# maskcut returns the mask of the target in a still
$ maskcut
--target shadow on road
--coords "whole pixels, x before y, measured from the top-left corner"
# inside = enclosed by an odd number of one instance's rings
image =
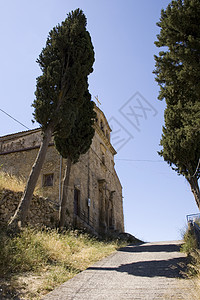
[[[184,273],[186,268],[187,258],[185,257],[181,257],[177,258],[171,258],[167,260],[152,260],[144,260],[138,261],[128,264],[123,264],[118,267],[91,267],[87,270],[111,271],[123,272],[127,273],[131,275],[145,277],[155,277],[178,278],[184,278]],[[140,246],[129,246],[121,249],[118,251],[125,252],[131,252],[135,253],[144,252],[158,252],[156,253],[163,252],[180,252],[180,247],[175,244],[165,245],[156,245],[152,244],[146,245],[144,244]]]
[[[179,252],[181,247],[175,244],[165,245],[156,245],[152,244],[148,245],[143,244],[139,246],[130,246],[119,249],[118,251],[125,252],[159,252]]]
[[[110,271],[125,272],[131,275],[145,277],[156,277],[177,278],[184,278],[183,274],[185,270],[186,260],[186,258],[173,258],[175,259],[165,260],[158,260],[137,262],[128,264],[124,264],[116,268],[108,267],[91,267],[87,269],[89,270]]]

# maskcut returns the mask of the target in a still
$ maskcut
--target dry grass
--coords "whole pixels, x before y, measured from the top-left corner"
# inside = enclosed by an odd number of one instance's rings
[[[117,240],[108,242],[99,240],[86,234],[80,233],[76,231],[68,231],[64,233],[59,233],[55,230],[38,230],[29,228],[25,228],[18,236],[7,236],[5,232],[0,232],[0,299],[27,299],[31,300],[41,299],[44,295],[89,266],[104,257],[112,253],[120,247],[125,246],[125,242],[120,242]],[[8,189],[16,192],[23,191],[25,186],[25,181],[14,176],[4,173],[0,171],[0,189]]]
[[[13,299],[15,295],[19,294],[21,299],[40,299],[46,293],[88,267],[95,262],[112,253],[121,246],[125,246],[125,243],[121,243],[117,240],[108,242],[99,240],[86,234],[80,233],[76,231],[68,231],[64,233],[59,233],[55,230],[39,230],[26,228],[17,236],[13,237],[9,237],[2,231],[0,238],[0,273],[2,277],[0,281],[0,289],[3,289],[0,293],[0,298],[3,299],[3,292],[8,299]]]
[[[22,179],[20,179],[13,175],[11,175],[2,171],[0,171],[0,190],[4,188],[5,189],[11,190],[15,192],[19,192],[24,190],[25,186],[25,180],[21,178]]]
[[[2,171],[0,171],[0,190],[5,189],[10,190],[16,192],[23,192],[25,188],[26,184],[26,179],[22,177],[18,178],[17,176],[13,175],[10,174]],[[35,191],[34,189],[34,194],[36,195],[43,196],[42,189],[36,186]]]

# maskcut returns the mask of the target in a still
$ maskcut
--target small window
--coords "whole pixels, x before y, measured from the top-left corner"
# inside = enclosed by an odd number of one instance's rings
[[[101,119],[100,126],[100,127],[104,134],[104,130],[103,121]]]
[[[51,174],[44,174],[43,177],[43,184],[44,188],[46,186],[53,186],[53,178],[54,174],[53,173]]]
[[[110,141],[110,138],[109,133],[110,132],[106,131],[106,136],[109,141]]]

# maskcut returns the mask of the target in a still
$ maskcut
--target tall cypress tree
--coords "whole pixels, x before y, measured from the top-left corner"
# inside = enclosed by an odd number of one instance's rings
[[[59,214],[59,227],[62,228],[65,226],[66,209],[70,174],[72,164],[74,164],[78,161],[81,154],[85,154],[88,150],[92,142],[92,140],[95,131],[93,127],[94,121],[96,114],[94,110],[94,102],[91,101],[91,96],[88,90],[84,93],[85,99],[83,105],[79,109],[75,122],[70,134],[67,138],[63,138],[63,137],[56,134],[54,138],[56,148],[62,156],[62,157],[67,159],[67,164],[65,170],[61,203]]]
[[[43,74],[37,78],[36,93],[35,91],[36,98],[33,103],[35,120],[40,124],[43,135],[42,143],[39,152],[28,179],[24,194],[16,211],[9,224],[12,226],[18,224],[18,226],[24,225],[25,223],[33,193],[38,178],[44,161],[46,152],[52,135],[57,134],[61,136],[64,132],[66,138],[69,135],[74,123],[79,107],[84,101],[84,94],[88,87],[87,76],[93,71],[94,55],[94,51],[90,36],[86,29],[87,21],[85,16],[82,10],[78,9],[68,14],[67,18],[60,24],[51,30],[47,39],[46,46],[42,51],[37,61]]]
[[[156,68],[154,72],[156,75],[156,80],[160,86],[160,90],[158,99],[166,101],[165,118],[165,123],[161,140],[162,149],[159,153],[164,159],[179,175],[183,175],[189,183],[198,207],[200,208],[200,194],[198,182],[200,175],[200,102],[200,0],[177,0],[171,2],[166,9],[161,11],[161,16],[160,20],[157,24],[160,28],[160,32],[157,37],[158,39],[155,43],[158,48],[163,47],[163,51],[159,52],[159,56],[155,56]]]

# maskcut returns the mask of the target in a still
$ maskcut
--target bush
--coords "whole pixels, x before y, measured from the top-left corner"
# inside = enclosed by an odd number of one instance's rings
[[[187,271],[187,276],[190,277],[196,276],[200,278],[200,251],[198,248],[198,246],[194,231],[195,230],[189,229],[191,230],[187,229],[186,233],[184,235],[184,243],[181,248],[181,251],[185,252],[188,256],[189,260]]]
[[[192,252],[198,248],[196,239],[194,231],[187,229],[187,230],[184,235],[184,243],[181,248],[181,250],[187,254],[188,255]]]

